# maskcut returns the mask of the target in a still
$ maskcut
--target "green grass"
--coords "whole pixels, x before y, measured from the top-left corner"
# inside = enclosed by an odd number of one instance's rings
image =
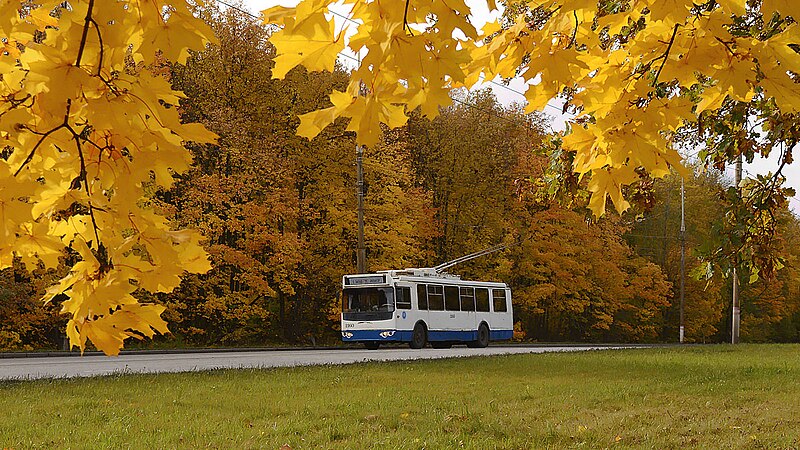
[[[704,447],[719,448],[800,448],[800,345],[749,346],[745,345],[514,356],[266,370],[218,371],[191,374],[129,375],[88,379],[0,383],[0,447],[21,448],[281,448],[372,448],[504,448],[627,447],[650,448]]]

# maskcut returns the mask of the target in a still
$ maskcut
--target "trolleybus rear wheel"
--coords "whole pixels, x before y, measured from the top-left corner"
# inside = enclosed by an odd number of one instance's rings
[[[488,326],[484,323],[482,323],[478,330],[478,347],[483,348],[487,347],[489,343],[490,334]]]
[[[468,343],[468,347],[475,348],[483,348],[487,347],[489,343],[489,339],[490,335],[488,326],[485,323],[481,323],[478,329],[477,334],[477,340],[472,342]]]
[[[417,323],[413,329],[412,338],[411,342],[409,344],[410,348],[415,349],[420,349],[424,347],[427,342],[427,333],[425,327],[422,323]]]

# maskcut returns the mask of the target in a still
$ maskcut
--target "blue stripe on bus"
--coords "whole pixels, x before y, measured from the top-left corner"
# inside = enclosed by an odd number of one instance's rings
[[[387,342],[410,342],[412,339],[412,331],[408,331],[390,330],[350,330],[342,333],[342,340],[346,342],[380,341]],[[428,331],[428,341],[455,341],[468,342],[477,340],[477,331],[434,331]],[[513,334],[513,330],[490,330],[490,340],[507,340],[512,338]]]
[[[490,330],[490,340],[510,340],[513,336],[513,330]]]

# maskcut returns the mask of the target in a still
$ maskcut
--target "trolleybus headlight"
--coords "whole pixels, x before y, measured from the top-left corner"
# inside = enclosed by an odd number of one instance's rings
[[[353,337],[353,333],[349,332],[342,332],[342,336],[345,338],[351,338]]]
[[[383,338],[387,338],[392,336],[396,333],[395,332],[394,330],[390,331],[385,331],[380,333],[380,336]]]

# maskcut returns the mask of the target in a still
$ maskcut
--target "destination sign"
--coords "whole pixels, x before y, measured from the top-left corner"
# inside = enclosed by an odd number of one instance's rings
[[[351,276],[345,277],[345,285],[366,285],[381,284],[385,284],[385,275],[370,275],[368,276]]]

